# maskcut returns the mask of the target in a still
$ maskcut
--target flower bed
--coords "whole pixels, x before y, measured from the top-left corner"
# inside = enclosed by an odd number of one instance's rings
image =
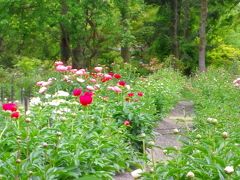
[[[183,87],[182,81],[175,80],[169,84],[173,71],[162,71],[168,77],[156,79],[161,73],[149,77],[147,81],[139,81],[132,87],[120,74],[109,72],[107,73],[102,67],[97,67],[91,72],[84,69],[73,69],[69,66],[65,66],[62,62],[56,62],[55,65],[56,74],[47,80],[35,83],[39,88],[38,92],[30,102],[29,110],[24,113],[21,106],[16,104],[10,103],[3,104],[3,110],[0,114],[1,123],[0,142],[1,153],[0,166],[0,173],[3,178],[8,179],[12,179],[16,178],[23,179],[31,178],[46,179],[72,179],[87,176],[91,178],[109,178],[116,173],[128,168],[132,165],[136,166],[137,160],[142,150],[143,134],[151,135],[155,123],[158,119],[158,112],[163,114],[164,104],[158,105],[160,99],[161,98],[170,104],[165,103],[168,110],[180,96],[179,92]],[[175,86],[175,90],[171,91]],[[161,105],[161,112],[159,108]]]

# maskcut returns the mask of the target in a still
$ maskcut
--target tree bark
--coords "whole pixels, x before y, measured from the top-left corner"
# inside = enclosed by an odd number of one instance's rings
[[[60,43],[61,55],[61,59],[64,63],[68,63],[67,62],[69,59],[71,55],[70,52],[71,52],[70,47],[69,40],[70,42],[69,34],[66,27],[64,22],[62,22],[60,23],[61,37]],[[64,17],[67,14],[68,10],[67,5],[65,0],[61,0],[61,13]]]
[[[206,71],[206,65],[205,61],[206,53],[206,44],[207,46],[206,33],[207,19],[208,5],[207,0],[201,0],[201,9],[200,26],[200,36],[199,53],[199,68],[200,72],[202,72]]]
[[[183,4],[183,27],[184,25],[183,30],[184,41],[185,39],[186,41],[189,40],[190,36],[190,0],[183,0],[182,4]]]
[[[87,68],[89,65],[87,60],[85,59],[84,54],[84,48],[80,46],[82,45],[78,44],[74,49],[73,47],[72,54],[72,67],[76,69],[81,68]]]
[[[129,26],[127,20],[128,22],[129,17],[128,0],[124,0],[126,1],[122,2],[123,4],[122,3],[120,8],[121,18],[121,24],[123,29],[123,33],[128,33],[129,29]],[[129,40],[126,40],[121,46],[121,57],[123,58],[124,62],[129,62],[130,56],[130,52],[129,43],[127,41]]]
[[[179,7],[179,0],[171,0],[171,4],[170,7],[171,5],[172,15],[172,52],[174,56],[178,59],[180,58],[179,47],[179,42],[178,38],[179,30],[179,12],[180,14]]]

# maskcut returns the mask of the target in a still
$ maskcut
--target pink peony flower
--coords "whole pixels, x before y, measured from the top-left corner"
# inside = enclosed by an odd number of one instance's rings
[[[91,95],[87,95],[83,94],[85,95],[80,96],[80,102],[83,106],[87,106],[91,104],[93,100],[93,99]]]
[[[94,89],[96,90],[100,89],[100,84],[96,84],[95,86],[94,84]]]
[[[101,81],[104,82],[108,81],[112,79],[112,76],[108,74],[104,74],[103,79],[102,77]]]
[[[42,87],[39,89],[39,93],[42,94],[46,92],[47,91],[47,87]]]
[[[114,86],[113,89],[113,91],[117,93],[121,93],[122,91],[118,86]]]
[[[85,72],[81,70],[79,70],[75,72],[76,75],[81,76],[85,74]]]
[[[44,82],[45,81],[40,81],[35,84],[38,86],[42,86],[42,85]]]
[[[96,67],[93,69],[97,72],[100,72],[104,69],[101,67]]]
[[[79,88],[75,88],[77,89],[74,89],[72,93],[74,97],[75,96],[80,96],[82,92],[83,91]]]
[[[93,91],[95,90],[93,86],[88,85],[86,88],[88,89],[86,90]]]
[[[65,66],[63,65],[60,65],[56,66],[56,71],[61,72],[65,72],[69,69]]]
[[[61,61],[57,61],[53,64],[56,66],[62,65],[65,64]]]
[[[17,105],[14,103],[5,103],[7,104],[2,104],[2,109],[5,111],[12,111],[13,112],[17,110]]]
[[[66,66],[67,68],[67,70],[71,70],[72,68],[72,66]]]
[[[71,69],[70,72],[75,73],[79,70],[76,69]]]
[[[90,78],[90,82],[95,83],[97,82],[97,80],[92,78],[91,80]]]
[[[125,126],[130,126],[130,124],[131,124],[129,120],[125,120],[124,123]]]

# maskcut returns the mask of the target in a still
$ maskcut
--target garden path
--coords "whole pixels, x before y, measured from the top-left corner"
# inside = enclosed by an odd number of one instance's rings
[[[153,147],[155,148],[153,148],[148,150],[147,149],[149,158],[152,159],[152,156],[154,162],[170,160],[170,157],[164,154],[163,150],[168,147],[172,147],[179,148],[181,147],[181,143],[178,138],[184,137],[184,132],[191,129],[192,127],[192,120],[194,115],[193,106],[193,102],[189,101],[180,101],[173,109],[169,115],[161,121],[160,121],[158,125],[155,129],[154,131],[155,135],[155,145],[162,148]],[[130,173],[123,173],[125,174],[121,174],[114,177],[114,180],[133,180],[133,178]],[[176,132],[179,131],[179,133]]]

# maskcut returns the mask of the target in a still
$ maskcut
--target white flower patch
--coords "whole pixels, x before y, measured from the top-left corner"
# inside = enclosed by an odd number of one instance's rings
[[[46,105],[55,106],[59,106],[61,104],[66,103],[66,100],[62,99],[55,99],[49,102],[46,102]]]
[[[38,97],[34,97],[30,99],[30,106],[36,106],[41,104],[42,102],[40,98]]]
[[[57,91],[53,96],[54,97],[68,97],[70,94],[68,92],[60,90],[61,91]]]

